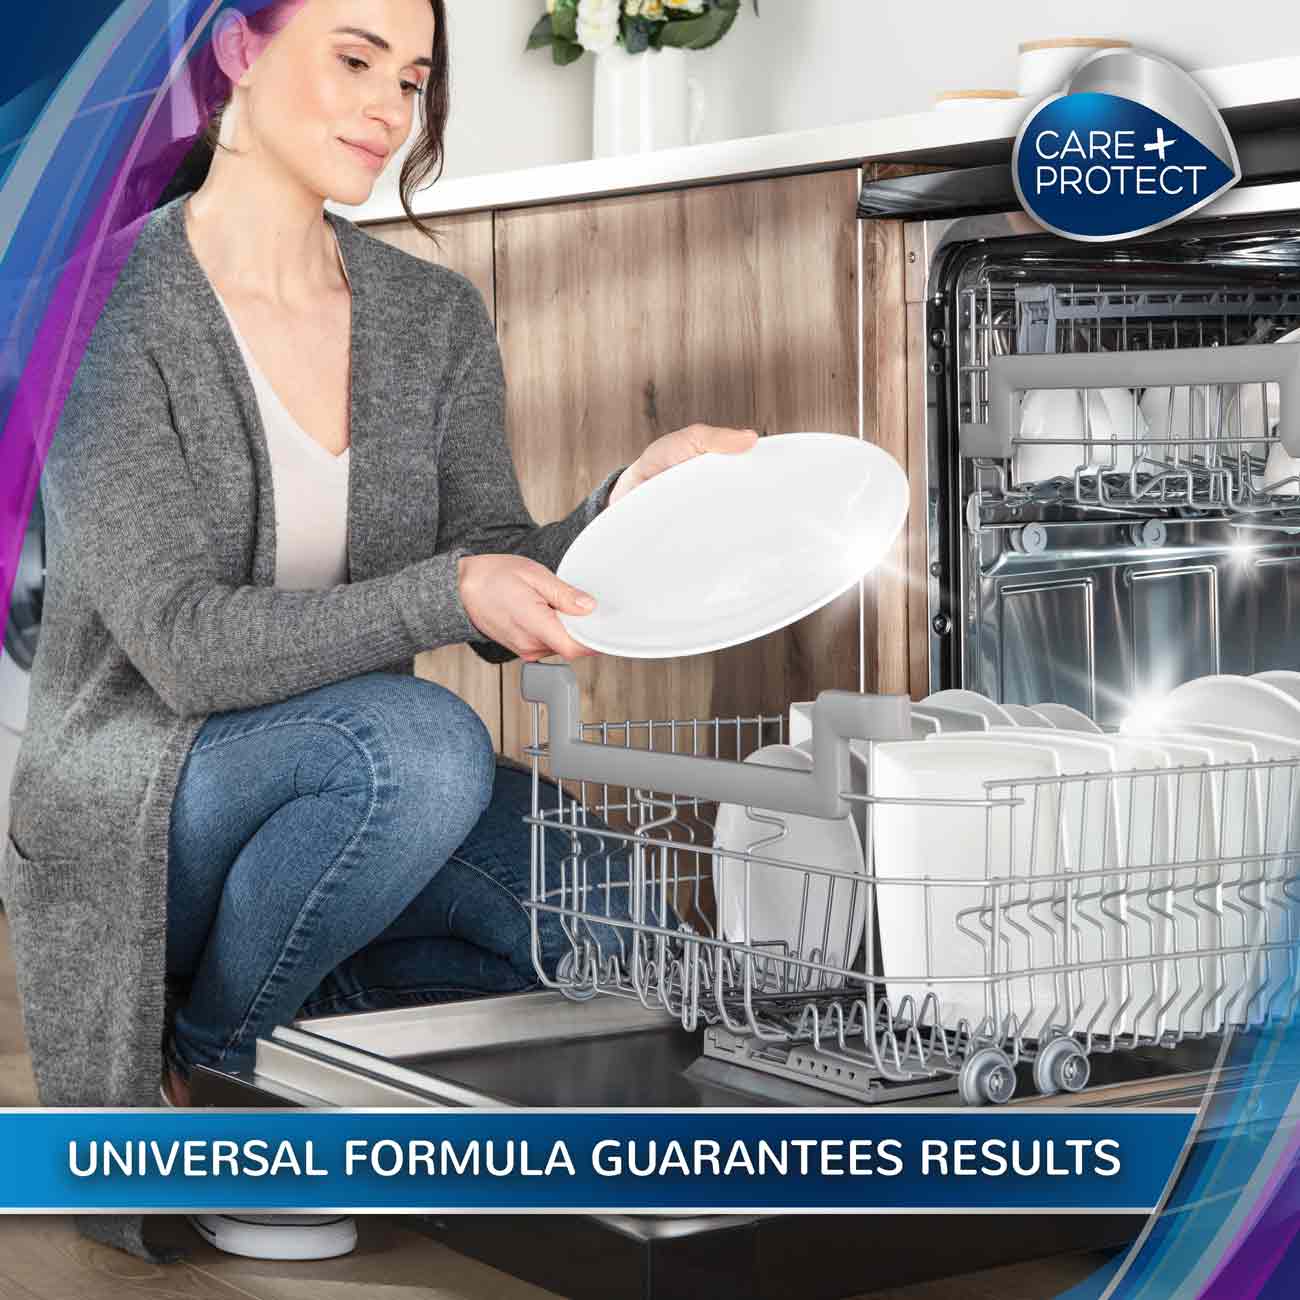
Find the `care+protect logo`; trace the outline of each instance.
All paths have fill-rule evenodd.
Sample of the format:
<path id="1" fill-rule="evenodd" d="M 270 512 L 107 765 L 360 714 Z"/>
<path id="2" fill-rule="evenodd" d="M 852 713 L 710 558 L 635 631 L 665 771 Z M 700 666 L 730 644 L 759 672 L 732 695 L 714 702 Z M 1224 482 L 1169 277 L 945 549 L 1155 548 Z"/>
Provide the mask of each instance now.
<path id="1" fill-rule="evenodd" d="M 1012 166 L 1017 193 L 1025 209 L 1043 226 L 1070 239 L 1094 242 L 1118 240 L 1158 229 L 1204 206 L 1239 180 L 1241 173 L 1235 147 L 1220 114 L 1202 87 L 1186 72 L 1162 58 L 1141 50 L 1104 50 L 1082 62 L 1063 92 L 1047 99 L 1032 112 L 1017 135 Z"/>

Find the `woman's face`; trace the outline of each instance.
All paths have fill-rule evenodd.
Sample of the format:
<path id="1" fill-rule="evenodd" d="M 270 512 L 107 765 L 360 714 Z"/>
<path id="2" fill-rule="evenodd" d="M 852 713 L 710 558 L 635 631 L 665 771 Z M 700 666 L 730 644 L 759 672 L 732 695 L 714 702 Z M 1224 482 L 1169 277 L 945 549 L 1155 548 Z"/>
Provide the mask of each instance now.
<path id="1" fill-rule="evenodd" d="M 221 64 L 244 93 L 231 141 L 227 141 L 293 173 L 314 193 L 349 205 L 366 201 L 381 170 L 408 138 L 423 93 L 434 36 L 434 18 L 430 0 L 289 0 L 275 15 L 283 21 L 268 38 L 244 28 L 242 47 L 236 30 L 217 35 Z"/>

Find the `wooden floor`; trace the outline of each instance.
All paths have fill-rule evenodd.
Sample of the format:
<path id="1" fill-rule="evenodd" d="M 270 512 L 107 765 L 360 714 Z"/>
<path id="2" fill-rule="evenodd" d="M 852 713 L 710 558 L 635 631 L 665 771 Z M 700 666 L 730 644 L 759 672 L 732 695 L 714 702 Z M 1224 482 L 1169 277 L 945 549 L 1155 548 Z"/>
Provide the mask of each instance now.
<path id="1" fill-rule="evenodd" d="M 192 1252 L 188 1260 L 161 1268 L 79 1237 L 65 1217 L 0 1215 L 0 1300 L 126 1300 L 140 1297 L 176 1300 L 363 1300 L 382 1286 L 393 1300 L 554 1300 L 553 1294 L 462 1256 L 401 1227 L 400 1220 L 363 1216 L 358 1218 L 359 1244 L 354 1254 L 340 1259 L 307 1263 L 262 1262 L 225 1255 L 198 1239 L 183 1218 L 167 1216 L 152 1236 L 183 1245 Z M 870 1293 L 870 1300 L 1047 1300 L 1092 1274 L 1104 1260 L 1097 1256 L 1070 1256 L 901 1289 Z M 0 1107 L 36 1105 L 35 1087 L 23 1037 L 7 925 L 0 915 Z"/>

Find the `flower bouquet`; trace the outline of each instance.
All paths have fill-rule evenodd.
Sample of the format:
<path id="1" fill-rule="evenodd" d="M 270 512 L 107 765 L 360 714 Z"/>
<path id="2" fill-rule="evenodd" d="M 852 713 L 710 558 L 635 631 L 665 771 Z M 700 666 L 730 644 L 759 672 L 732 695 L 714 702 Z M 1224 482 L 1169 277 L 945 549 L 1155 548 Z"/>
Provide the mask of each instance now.
<path id="1" fill-rule="evenodd" d="M 536 24 L 527 43 L 528 50 L 550 46 L 555 64 L 565 65 L 575 61 L 588 51 L 599 54 L 620 45 L 628 55 L 666 48 L 701 50 L 716 44 L 729 31 L 735 20 L 742 0 L 547 0 L 547 11 Z M 756 14 L 759 0 L 753 0 Z"/>

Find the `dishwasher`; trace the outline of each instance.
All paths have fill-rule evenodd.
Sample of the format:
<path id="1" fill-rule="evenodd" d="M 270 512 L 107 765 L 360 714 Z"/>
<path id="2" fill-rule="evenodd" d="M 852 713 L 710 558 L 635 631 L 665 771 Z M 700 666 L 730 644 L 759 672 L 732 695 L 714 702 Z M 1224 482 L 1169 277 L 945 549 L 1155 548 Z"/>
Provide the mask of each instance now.
<path id="1" fill-rule="evenodd" d="M 897 803 L 873 790 L 872 745 L 924 735 L 945 710 L 904 698 L 824 691 L 809 711 L 807 771 L 740 762 L 765 745 L 787 743 L 797 716 L 583 721 L 576 678 L 566 665 L 526 664 L 521 683 L 533 715 L 531 839 L 534 956 L 541 926 L 561 926 L 569 950 L 538 993 L 299 1021 L 258 1042 L 255 1068 L 243 1076 L 196 1071 L 195 1105 L 633 1107 L 1196 1105 L 1211 1078 L 1231 1089 L 1222 1043 L 1293 1014 L 1300 987 L 1295 944 L 1300 844 L 1200 849 L 1168 861 L 1024 861 L 995 829 L 1005 820 L 1140 779 L 1180 782 L 1178 798 L 1219 799 L 1232 780 L 1265 780 L 1291 827 L 1300 821 L 1297 761 L 1212 765 L 1189 784 L 1184 770 L 987 783 L 971 812 L 988 827 L 982 880 L 898 874 L 873 857 L 873 823 Z M 1300 347 L 1281 341 L 1300 325 L 1300 186 L 1277 185 L 1235 193 L 1224 213 L 1111 247 L 1070 245 L 1013 212 L 905 222 L 911 475 L 923 475 L 925 572 L 910 596 L 928 631 L 929 688 L 968 687 L 1009 705 L 1068 704 L 1111 731 L 1143 700 L 1198 676 L 1295 666 L 1300 640 Z M 409 1216 L 412 1228 L 566 1296 L 826 1298 L 1135 1238 L 1142 1215 L 460 1216 Z M 781 856 L 792 818 L 854 818 L 866 853 L 866 874 Z M 1084 428 L 1028 442 L 1020 426 L 1026 393 L 1082 392 Z M 782 874 L 800 901 L 786 932 L 774 938 L 751 925 L 750 887 L 758 872 Z M 957 979 L 934 968 L 936 916 L 954 914 L 981 967 Z M 1133 405 L 1132 435 L 1093 436 L 1091 393 L 1117 390 Z M 741 849 L 714 840 L 723 805 L 743 808 L 771 832 Z M 894 971 L 882 940 L 904 923 L 918 928 L 919 968 Z M 1136 411 L 1149 394 L 1163 395 L 1168 418 L 1139 424 Z M 1027 473 L 1044 449 L 1051 448 L 1049 477 Z M 1079 936 L 1106 929 L 1110 945 L 1084 947 Z"/>

